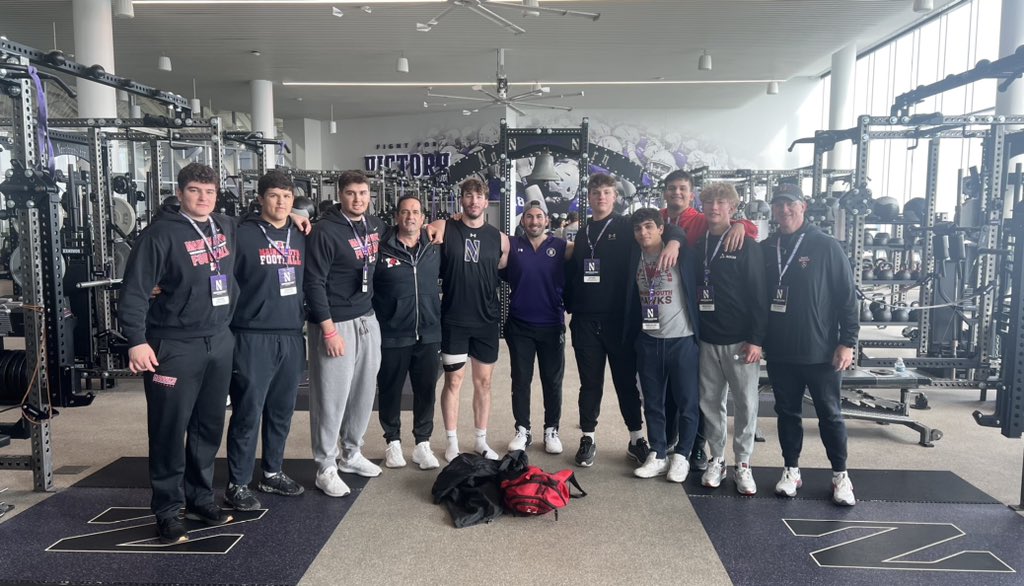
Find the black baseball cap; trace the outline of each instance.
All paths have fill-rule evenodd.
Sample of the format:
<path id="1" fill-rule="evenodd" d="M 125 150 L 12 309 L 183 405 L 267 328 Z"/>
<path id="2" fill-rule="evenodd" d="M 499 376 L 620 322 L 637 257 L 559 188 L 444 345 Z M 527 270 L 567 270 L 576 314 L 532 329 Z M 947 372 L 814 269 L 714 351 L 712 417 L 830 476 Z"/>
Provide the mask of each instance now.
<path id="1" fill-rule="evenodd" d="M 781 183 L 773 191 L 772 198 L 770 204 L 785 202 L 801 202 L 805 201 L 801 188 L 797 185 L 789 183 Z"/>

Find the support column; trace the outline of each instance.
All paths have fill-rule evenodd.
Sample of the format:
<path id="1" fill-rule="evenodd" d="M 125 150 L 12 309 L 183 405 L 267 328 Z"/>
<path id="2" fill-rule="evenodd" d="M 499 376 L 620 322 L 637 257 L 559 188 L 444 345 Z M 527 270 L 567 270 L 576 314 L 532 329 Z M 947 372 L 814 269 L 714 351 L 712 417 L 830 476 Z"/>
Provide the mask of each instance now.
<path id="1" fill-rule="evenodd" d="M 1018 0 L 1002 0 L 999 51 L 1000 58 L 1012 55 L 1019 46 L 1024 45 L 1024 4 Z M 996 115 L 1024 115 L 1024 85 L 1015 83 L 1010 85 L 1007 91 L 997 93 L 996 110 Z"/>
<path id="2" fill-rule="evenodd" d="M 855 74 L 857 51 L 855 45 L 849 45 L 832 54 L 829 123 L 829 130 L 849 129 L 855 125 L 855 114 L 853 107 Z M 850 154 L 852 145 L 847 141 L 836 145 L 835 149 L 829 154 L 828 167 L 833 169 L 844 168 L 849 168 L 853 166 Z"/>
<path id="3" fill-rule="evenodd" d="M 262 132 L 264 138 L 271 139 L 276 138 L 274 119 L 273 84 L 268 80 L 254 80 L 250 81 L 253 126 L 253 131 Z M 269 170 L 276 167 L 276 157 L 277 149 L 268 145 L 264 151 L 265 168 Z"/>
<path id="4" fill-rule="evenodd" d="M 112 13 L 110 0 L 73 0 L 73 27 L 75 39 L 75 61 L 87 66 L 95 64 L 101 65 L 107 73 L 115 73 L 112 21 Z M 78 118 L 116 118 L 117 112 L 116 89 L 80 79 L 77 82 L 77 90 Z"/>
<path id="5" fill-rule="evenodd" d="M 307 119 L 303 119 L 304 131 L 305 165 L 304 169 L 315 170 L 319 170 L 323 169 L 323 124 L 321 120 Z"/>

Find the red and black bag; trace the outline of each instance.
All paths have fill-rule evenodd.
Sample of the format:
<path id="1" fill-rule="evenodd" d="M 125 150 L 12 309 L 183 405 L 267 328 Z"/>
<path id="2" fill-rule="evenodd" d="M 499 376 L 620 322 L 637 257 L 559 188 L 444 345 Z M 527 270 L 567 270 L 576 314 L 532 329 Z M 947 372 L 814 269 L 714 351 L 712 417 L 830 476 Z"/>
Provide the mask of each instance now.
<path id="1" fill-rule="evenodd" d="M 574 475 L 573 471 L 568 469 L 550 474 L 535 466 L 528 466 L 525 472 L 516 478 L 502 481 L 501 486 L 505 508 L 514 514 L 528 516 L 541 515 L 554 511 L 557 520 L 558 509 L 565 507 L 572 498 L 581 498 L 587 494 L 580 486 Z M 570 484 L 576 488 L 580 494 L 571 494 Z"/>

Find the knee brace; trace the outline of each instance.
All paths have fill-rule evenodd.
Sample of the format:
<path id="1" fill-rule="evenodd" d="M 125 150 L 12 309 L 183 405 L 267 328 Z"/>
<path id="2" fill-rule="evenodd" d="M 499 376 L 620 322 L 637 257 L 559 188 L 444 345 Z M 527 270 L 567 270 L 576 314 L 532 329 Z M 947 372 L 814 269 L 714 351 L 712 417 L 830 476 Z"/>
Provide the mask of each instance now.
<path id="1" fill-rule="evenodd" d="M 465 365 L 468 359 L 468 354 L 448 354 L 442 353 L 441 356 L 443 368 L 445 372 L 455 372 L 461 370 Z"/>

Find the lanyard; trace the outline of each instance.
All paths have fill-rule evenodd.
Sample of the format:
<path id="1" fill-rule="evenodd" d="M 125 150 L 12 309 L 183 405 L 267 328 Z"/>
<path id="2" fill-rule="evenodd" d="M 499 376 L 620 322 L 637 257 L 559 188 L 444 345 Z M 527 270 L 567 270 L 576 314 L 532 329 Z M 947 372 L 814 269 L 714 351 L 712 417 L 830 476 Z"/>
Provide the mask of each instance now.
<path id="1" fill-rule="evenodd" d="M 662 274 L 657 265 L 657 260 L 652 263 L 648 263 L 641 255 L 640 266 L 644 277 L 643 282 L 645 283 L 648 290 L 648 304 L 654 305 L 655 293 L 655 286 Z M 652 269 L 654 273 L 652 278 L 651 273 Z"/>
<path id="2" fill-rule="evenodd" d="M 206 248 L 210 256 L 210 264 L 219 275 L 220 273 L 220 263 L 216 260 L 212 240 L 207 238 L 200 228 L 192 218 L 183 212 L 179 212 L 182 216 L 186 218 L 203 241 Z M 217 227 L 212 217 L 209 218 L 212 239 L 215 239 L 217 235 Z"/>
<path id="3" fill-rule="evenodd" d="M 789 257 L 784 267 L 782 264 L 781 253 L 781 236 L 776 244 L 777 259 L 779 275 L 779 286 L 781 286 L 783 277 L 795 256 L 800 245 L 806 233 L 801 234 L 789 256 Z"/>
<path id="4" fill-rule="evenodd" d="M 262 224 L 258 224 L 260 228 L 271 247 L 283 256 L 283 264 L 288 264 L 288 260 L 290 255 L 290 241 L 291 231 L 290 227 L 286 228 L 286 240 L 284 249 L 279 248 L 276 242 L 270 238 L 265 228 Z"/>
<path id="5" fill-rule="evenodd" d="M 705 287 L 708 287 L 711 275 L 711 264 L 717 256 L 722 244 L 724 240 L 724 235 L 720 236 L 715 248 L 709 259 L 708 256 L 708 240 L 711 236 L 710 231 L 707 231 L 705 239 L 704 264 L 704 281 Z"/>
<path id="6" fill-rule="evenodd" d="M 363 255 L 364 267 L 369 265 L 370 248 L 369 241 L 369 229 L 364 215 L 362 219 L 362 224 L 364 228 L 365 240 L 359 236 L 352 221 L 344 214 L 342 214 L 352 229 L 354 237 L 359 245 L 359 248 Z"/>
<path id="7" fill-rule="evenodd" d="M 597 240 L 592 242 L 590 238 L 590 223 L 588 223 L 585 231 L 588 244 L 590 248 L 590 255 L 592 258 L 596 257 L 596 246 L 601 240 L 606 230 L 611 223 L 613 218 L 610 215 L 607 221 L 598 235 Z"/>

